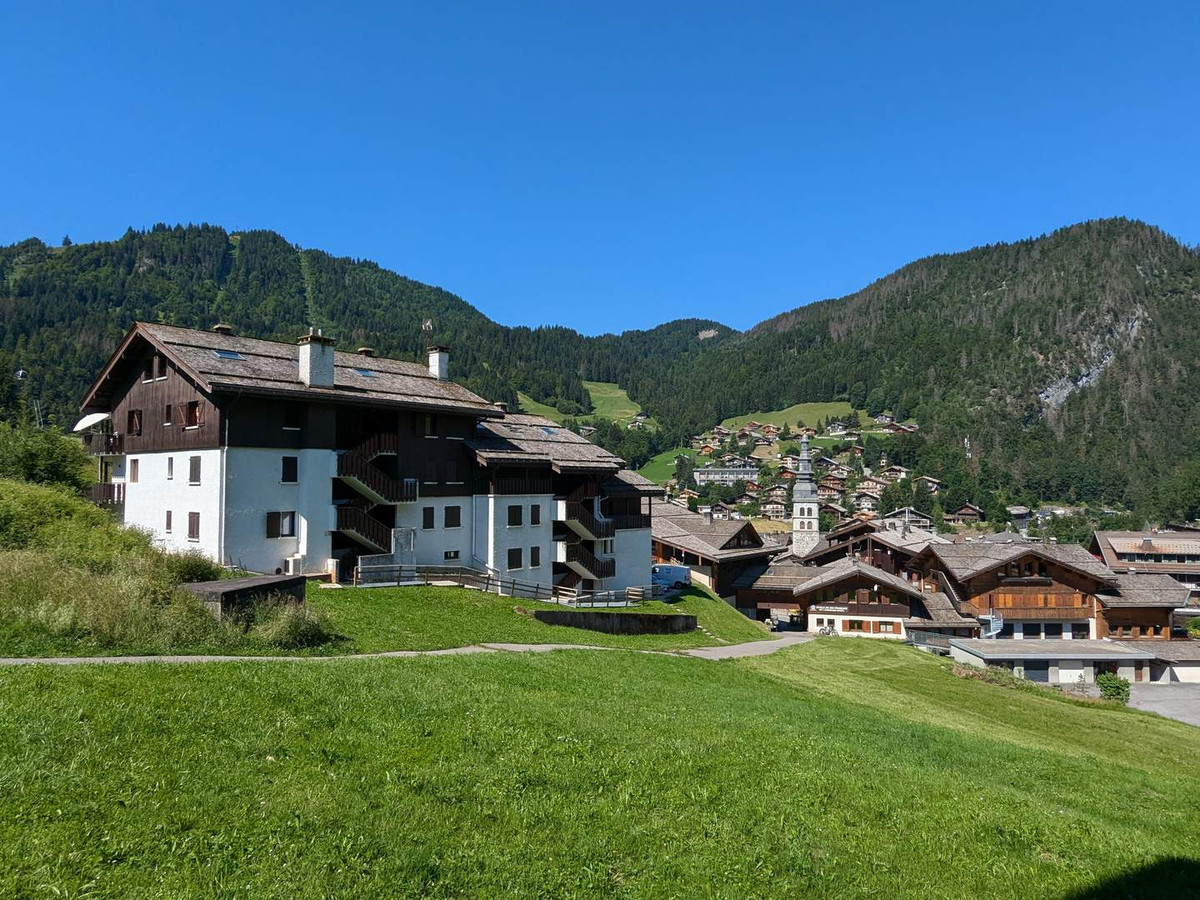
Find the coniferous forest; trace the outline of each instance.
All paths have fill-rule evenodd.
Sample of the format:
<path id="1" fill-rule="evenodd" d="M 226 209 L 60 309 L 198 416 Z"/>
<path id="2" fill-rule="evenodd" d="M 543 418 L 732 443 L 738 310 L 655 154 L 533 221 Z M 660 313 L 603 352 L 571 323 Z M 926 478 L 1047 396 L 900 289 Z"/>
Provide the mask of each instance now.
<path id="1" fill-rule="evenodd" d="M 34 238 L 0 249 L 0 374 L 0 412 L 7 418 L 36 415 L 69 427 L 84 389 L 132 323 L 140 319 L 204 328 L 225 321 L 244 334 L 291 341 L 310 325 L 322 328 L 347 349 L 366 344 L 387 355 L 420 359 L 424 351 L 423 320 L 434 320 L 434 339 L 451 347 L 452 376 L 488 399 L 516 404 L 518 390 L 573 415 L 591 409 L 584 380 L 617 382 L 659 423 L 659 430 L 633 436 L 601 431 L 634 465 L 729 416 L 811 401 L 845 400 L 872 413 L 885 410 L 920 422 L 920 434 L 893 443 L 891 459 L 967 486 L 966 495 L 1118 504 L 1155 519 L 1200 518 L 1200 253 L 1143 222 L 1112 218 L 1071 226 L 1042 237 L 921 259 L 847 297 L 802 306 L 741 333 L 701 318 L 673 321 L 653 329 L 590 337 L 562 327 L 505 327 L 446 290 L 416 282 L 371 263 L 299 248 L 272 231 L 228 232 L 218 226 L 159 226 L 109 242 L 50 246 Z"/>

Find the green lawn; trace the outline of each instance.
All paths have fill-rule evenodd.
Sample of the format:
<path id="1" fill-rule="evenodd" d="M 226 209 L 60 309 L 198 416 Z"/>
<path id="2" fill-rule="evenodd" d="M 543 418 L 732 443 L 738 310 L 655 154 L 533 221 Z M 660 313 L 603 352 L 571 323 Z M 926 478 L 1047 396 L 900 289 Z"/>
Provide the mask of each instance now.
<path id="1" fill-rule="evenodd" d="M 555 408 L 539 402 L 525 394 L 518 392 L 518 398 L 522 411 L 529 414 L 541 416 L 552 420 L 561 423 L 566 417 Z"/>
<path id="2" fill-rule="evenodd" d="M 458 588 L 429 587 L 324 589 L 314 586 L 307 592 L 310 606 L 326 615 L 333 630 L 359 652 L 436 649 L 482 643 L 563 643 L 639 649 L 677 649 L 718 644 L 699 631 L 677 635 L 609 635 L 595 631 L 547 625 L 514 611 L 518 606 L 527 610 L 563 608 L 552 605 Z M 629 613 L 692 613 L 716 638 L 731 642 L 768 638 L 766 630 L 699 586 L 686 589 L 674 603 L 648 602 L 639 607 L 612 610 Z"/>
<path id="3" fill-rule="evenodd" d="M 660 484 L 664 484 L 674 477 L 675 471 L 674 459 L 681 453 L 691 457 L 695 460 L 697 465 L 702 465 L 710 461 L 709 457 L 699 455 L 697 451 L 688 448 L 678 447 L 658 454 L 650 459 L 638 472 L 645 477 Z"/>
<path id="4" fill-rule="evenodd" d="M 723 663 L 643 654 L 578 652 L 307 663 L 0 669 L 0 897 L 257 897 L 1063 897 L 1125 877 L 1119 896 L 1185 897 L 1194 893 L 1200 842 L 1200 797 L 1195 776 L 1200 730 L 1149 715 L 955 678 L 944 663 L 906 648 L 867 640 L 828 639 L 762 659 Z"/>

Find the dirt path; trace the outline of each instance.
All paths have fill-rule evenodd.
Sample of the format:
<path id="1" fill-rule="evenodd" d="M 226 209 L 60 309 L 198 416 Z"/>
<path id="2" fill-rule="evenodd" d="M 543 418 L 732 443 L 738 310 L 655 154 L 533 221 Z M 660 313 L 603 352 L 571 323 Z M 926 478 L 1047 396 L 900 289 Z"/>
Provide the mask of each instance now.
<path id="1" fill-rule="evenodd" d="M 41 665 L 78 665 L 187 664 L 233 662 L 301 662 L 314 663 L 343 660 L 377 659 L 461 655 L 498 652 L 549 652 L 563 650 L 613 651 L 629 649 L 569 644 L 530 644 L 497 642 L 433 650 L 408 650 L 334 656 L 249 656 L 227 655 L 161 655 L 21 658 L 0 658 L 0 666 Z M 654 650 L 635 650 L 631 651 L 666 655 L 682 655 L 705 659 L 723 659 L 765 655 L 812 640 L 812 635 L 794 633 L 773 640 L 676 651 Z"/>

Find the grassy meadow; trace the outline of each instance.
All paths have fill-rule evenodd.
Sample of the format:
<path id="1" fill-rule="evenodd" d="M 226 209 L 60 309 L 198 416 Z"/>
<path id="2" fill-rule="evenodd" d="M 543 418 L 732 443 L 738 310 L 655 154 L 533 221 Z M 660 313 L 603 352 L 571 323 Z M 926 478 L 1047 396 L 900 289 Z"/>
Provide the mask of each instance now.
<path id="1" fill-rule="evenodd" d="M 635 653 L 566 652 L 410 659 L 119 667 L 0 669 L 0 896 L 185 897 L 941 897 L 1186 896 L 1194 892 L 1200 843 L 1200 801 L 1195 776 L 1200 730 L 1132 710 L 956 677 L 947 663 L 883 641 L 824 639 L 767 657 L 724 663 Z"/>
<path id="2" fill-rule="evenodd" d="M 709 457 L 700 455 L 697 451 L 690 448 L 678 447 L 658 454 L 650 459 L 638 472 L 645 477 L 659 484 L 664 484 L 675 476 L 675 457 L 682 454 L 692 457 L 697 465 L 703 465 L 710 461 Z"/>
<path id="3" fill-rule="evenodd" d="M 827 421 L 849 415 L 852 411 L 851 404 L 842 401 L 801 403 L 780 410 L 768 411 L 759 411 L 726 419 L 721 424 L 728 428 L 738 428 L 751 421 L 782 426 L 785 422 L 794 430 L 798 422 L 815 427 L 819 420 Z M 863 423 L 869 423 L 872 419 L 862 410 L 858 410 Z"/>
<path id="4" fill-rule="evenodd" d="M 626 424 L 641 410 L 640 405 L 630 399 L 625 390 L 615 383 L 584 381 L 584 386 L 588 391 L 594 408 L 593 412 L 579 418 L 585 419 L 594 417 L 603 418 Z M 569 418 L 555 408 L 537 401 L 523 393 L 517 393 L 521 408 L 524 412 L 545 417 L 560 423 Z"/>

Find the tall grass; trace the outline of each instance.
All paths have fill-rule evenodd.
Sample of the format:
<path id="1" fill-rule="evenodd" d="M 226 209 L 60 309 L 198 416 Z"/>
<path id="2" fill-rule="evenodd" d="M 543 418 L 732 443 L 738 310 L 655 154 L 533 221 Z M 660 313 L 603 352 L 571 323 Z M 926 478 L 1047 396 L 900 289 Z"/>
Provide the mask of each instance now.
<path id="1" fill-rule="evenodd" d="M 147 534 L 118 526 L 107 513 L 61 489 L 0 480 L 0 653 L 23 655 L 46 653 L 213 651 L 242 652 L 317 646 L 329 640 L 321 620 L 307 611 L 270 599 L 242 611 L 239 616 L 218 622 L 182 584 L 221 578 L 221 568 L 199 553 L 172 554 L 155 547 Z"/>

